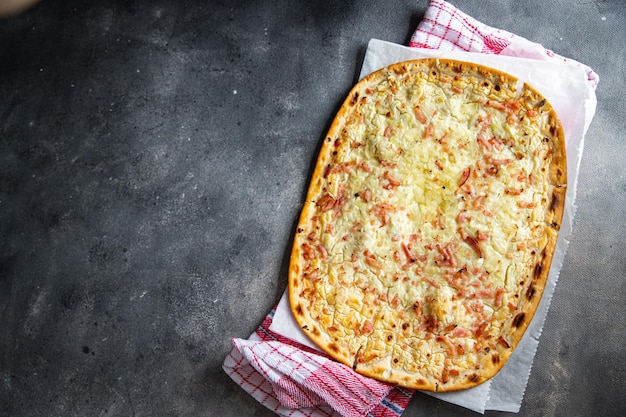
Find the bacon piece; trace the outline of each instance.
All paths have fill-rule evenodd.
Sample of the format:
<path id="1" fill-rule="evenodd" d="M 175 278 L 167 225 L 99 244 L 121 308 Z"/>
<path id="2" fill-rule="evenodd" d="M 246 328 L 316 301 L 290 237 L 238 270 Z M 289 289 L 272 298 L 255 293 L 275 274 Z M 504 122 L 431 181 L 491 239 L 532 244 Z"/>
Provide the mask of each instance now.
<path id="1" fill-rule="evenodd" d="M 415 108 L 414 106 L 414 113 L 416 117 L 417 120 L 422 124 L 426 124 L 427 120 L 427 117 L 419 107 L 420 106 L 416 106 Z"/>
<path id="2" fill-rule="evenodd" d="M 517 203 L 518 207 L 523 208 L 533 208 L 535 207 L 535 203 L 533 202 L 521 201 Z"/>
<path id="3" fill-rule="evenodd" d="M 493 148 L 494 148 L 499 151 L 502 150 L 503 146 L 502 142 L 497 138 L 495 136 L 488 140 L 489 144 L 493 146 Z"/>
<path id="4" fill-rule="evenodd" d="M 388 171 L 384 171 L 383 177 L 387 182 L 388 183 L 382 187 L 386 189 L 391 189 L 400 185 L 401 185 L 401 181 L 391 176 Z"/>
<path id="5" fill-rule="evenodd" d="M 382 263 L 380 262 L 372 252 L 367 249 L 363 252 L 365 259 L 366 264 L 373 267 L 377 269 L 382 269 L 383 267 Z"/>
<path id="6" fill-rule="evenodd" d="M 496 159 L 488 157 L 488 162 L 495 166 L 507 165 L 508 164 L 512 162 L 512 160 L 507 158 L 508 159 Z"/>
<path id="7" fill-rule="evenodd" d="M 390 223 L 389 211 L 395 211 L 395 207 L 385 202 L 382 202 L 377 204 L 369 210 L 372 212 L 380 219 L 382 227 Z"/>
<path id="8" fill-rule="evenodd" d="M 493 115 L 490 112 L 488 115 L 482 116 L 483 115 L 478 116 L 475 126 L 480 128 L 480 133 L 484 133 L 490 126 Z"/>
<path id="9" fill-rule="evenodd" d="M 380 165 L 386 167 L 395 168 L 397 167 L 397 163 L 390 162 L 385 160 L 381 160 L 379 161 L 378 161 Z"/>
<path id="10" fill-rule="evenodd" d="M 392 298 L 391 302 L 390 302 L 393 307 L 398 307 L 400 305 L 400 301 L 397 295 L 397 294 Z"/>
<path id="11" fill-rule="evenodd" d="M 408 262 L 412 263 L 416 261 L 416 259 L 411 252 L 410 246 L 404 243 L 401 244 L 403 245 L 401 245 Z"/>
<path id="12" fill-rule="evenodd" d="M 431 315 L 426 317 L 425 318 L 425 330 L 428 332 L 432 333 L 437 330 L 438 326 L 438 320 L 436 316 Z"/>
<path id="13" fill-rule="evenodd" d="M 461 187 L 461 191 L 462 191 L 469 195 L 470 197 L 474 197 L 475 195 L 475 188 L 472 184 L 468 183 L 466 183 Z"/>
<path id="14" fill-rule="evenodd" d="M 361 329 L 362 333 L 371 333 L 374 329 L 373 324 L 371 321 L 367 320 L 363 323 L 363 325 Z"/>
<path id="15" fill-rule="evenodd" d="M 356 161 L 352 160 L 353 161 L 349 161 L 341 163 L 333 168 L 332 169 L 332 173 L 350 173 L 351 171 L 351 166 L 356 165 Z"/>
<path id="16" fill-rule="evenodd" d="M 464 92 L 465 91 L 461 88 L 456 86 L 452 86 L 451 88 L 454 93 L 460 94 Z"/>
<path id="17" fill-rule="evenodd" d="M 444 335 L 437 335 L 435 339 L 436 341 L 444 343 L 448 350 L 448 355 L 451 356 L 455 356 L 456 352 L 455 346 L 454 345 L 449 339 L 449 338 Z"/>
<path id="18" fill-rule="evenodd" d="M 429 277 L 423 276 L 422 279 L 425 282 L 429 284 L 435 288 L 439 289 L 440 287 L 440 285 L 433 279 Z"/>
<path id="19" fill-rule="evenodd" d="M 399 264 L 401 263 L 400 253 L 398 251 L 394 251 L 393 254 L 394 261 Z"/>
<path id="20" fill-rule="evenodd" d="M 317 246 L 318 250 L 320 253 L 322 259 L 326 259 L 328 256 L 328 252 L 326 248 L 321 244 L 318 244 Z"/>
<path id="21" fill-rule="evenodd" d="M 449 333 L 453 331 L 454 329 L 458 327 L 458 325 L 456 324 L 450 324 L 444 328 L 444 332 Z"/>
<path id="22" fill-rule="evenodd" d="M 451 334 L 452 337 L 468 337 L 472 334 L 470 330 L 463 328 L 456 327 L 454 330 Z"/>
<path id="23" fill-rule="evenodd" d="M 320 280 L 319 275 L 319 269 L 315 268 L 317 269 L 311 270 L 310 269 L 305 272 L 304 271 L 303 277 L 306 279 L 314 281 L 318 281 Z"/>
<path id="24" fill-rule="evenodd" d="M 523 188 L 515 189 L 514 189 L 509 188 L 505 189 L 505 194 L 510 195 L 514 195 L 516 196 L 521 194 L 524 190 Z"/>
<path id="25" fill-rule="evenodd" d="M 435 259 L 435 263 L 439 266 L 446 266 L 454 268 L 457 266 L 456 258 L 449 243 L 443 247 L 437 243 L 436 248 L 440 254 Z"/>
<path id="26" fill-rule="evenodd" d="M 324 212 L 331 210 L 335 205 L 336 201 L 333 197 L 326 193 L 326 194 L 322 195 L 316 204 L 320 209 L 323 213 Z"/>
<path id="27" fill-rule="evenodd" d="M 361 192 L 356 193 L 355 196 L 359 197 L 366 203 L 368 203 L 371 199 L 371 192 L 368 188 Z"/>
<path id="28" fill-rule="evenodd" d="M 498 339 L 498 342 L 506 347 L 506 348 L 510 348 L 510 345 L 507 340 L 503 338 L 505 337 L 500 336 Z"/>
<path id="29" fill-rule="evenodd" d="M 472 168 L 468 167 L 466 168 L 465 168 L 461 175 L 458 185 L 460 187 L 464 185 L 470 177 L 471 169 Z"/>
<path id="30" fill-rule="evenodd" d="M 497 308 L 501 306 L 502 306 L 503 297 L 505 293 L 505 292 L 504 288 L 500 287 L 498 288 L 497 288 L 495 297 L 494 302 L 494 306 Z"/>
<path id="31" fill-rule="evenodd" d="M 490 142 L 481 135 L 480 134 L 477 138 L 478 143 L 484 147 L 487 151 L 491 152 L 492 150 L 492 146 Z"/>
<path id="32" fill-rule="evenodd" d="M 478 243 L 474 238 L 470 236 L 465 236 L 467 237 L 463 240 L 478 254 L 479 258 L 482 258 L 482 251 Z"/>
<path id="33" fill-rule="evenodd" d="M 488 325 L 488 323 L 484 321 L 474 329 L 474 337 L 478 338 L 483 334 L 486 329 Z"/>
<path id="34" fill-rule="evenodd" d="M 495 292 L 490 290 L 484 289 L 481 290 L 474 294 L 477 298 L 490 299 L 495 297 Z"/>
<path id="35" fill-rule="evenodd" d="M 338 188 L 335 210 L 340 210 L 344 204 L 348 201 L 349 197 L 345 192 L 347 186 L 348 185 L 345 184 L 341 185 L 339 189 Z"/>
<path id="36" fill-rule="evenodd" d="M 441 160 L 438 159 L 435 161 L 435 165 L 439 168 L 437 169 L 443 170 L 444 168 L 443 162 Z"/>
<path id="37" fill-rule="evenodd" d="M 473 200 L 471 204 L 472 208 L 477 209 L 483 209 L 484 207 L 484 201 L 486 197 L 486 195 L 481 195 L 479 196 Z"/>
<path id="38" fill-rule="evenodd" d="M 306 260 L 310 260 L 315 259 L 315 253 L 312 247 L 309 245 L 305 243 L 303 245 L 302 243 L 303 254 L 303 258 Z"/>
<path id="39" fill-rule="evenodd" d="M 507 107 L 502 103 L 492 100 L 488 100 L 490 99 L 486 100 L 485 105 L 488 107 L 494 108 L 494 109 L 505 112 L 507 109 Z"/>
<path id="40" fill-rule="evenodd" d="M 385 138 L 389 138 L 391 135 L 393 130 L 391 126 L 388 125 L 385 130 L 383 135 L 384 135 Z"/>
<path id="41" fill-rule="evenodd" d="M 426 139 L 432 136 L 434 132 L 434 128 L 431 122 L 426 128 L 423 133 L 423 138 Z"/>
<path id="42" fill-rule="evenodd" d="M 371 168 L 367 164 L 363 162 L 360 162 L 355 166 L 358 167 L 356 168 L 368 173 L 371 172 Z"/>
<path id="43" fill-rule="evenodd" d="M 323 178 L 327 178 L 330 174 L 332 171 L 332 165 L 330 164 L 328 164 L 324 172 L 323 177 Z"/>

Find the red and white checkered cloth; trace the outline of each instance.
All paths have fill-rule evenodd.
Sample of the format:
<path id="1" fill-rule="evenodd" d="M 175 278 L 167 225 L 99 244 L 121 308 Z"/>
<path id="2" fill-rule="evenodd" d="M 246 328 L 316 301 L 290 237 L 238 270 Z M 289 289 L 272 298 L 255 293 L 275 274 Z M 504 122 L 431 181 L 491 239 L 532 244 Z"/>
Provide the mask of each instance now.
<path id="1" fill-rule="evenodd" d="M 409 44 L 410 47 L 492 54 L 520 57 L 548 61 L 555 61 L 575 63 L 585 69 L 591 86 L 595 89 L 599 81 L 599 76 L 590 67 L 559 55 L 541 45 L 509 32 L 488 26 L 467 15 L 452 5 L 442 0 L 431 0 L 423 19 L 414 33 Z"/>
<path id="2" fill-rule="evenodd" d="M 258 401 L 281 416 L 308 417 L 328 417 L 341 416 L 360 417 L 368 415 L 376 417 L 399 417 L 408 404 L 414 392 L 370 379 L 354 372 L 351 368 L 333 361 L 324 354 L 269 330 L 276 310 L 272 310 L 253 334 L 247 340 L 233 339 L 233 348 L 224 362 L 223 368 L 231 378 Z"/>
<path id="3" fill-rule="evenodd" d="M 399 417 L 409 403 L 415 391 L 392 386 L 357 374 L 351 368 L 333 361 L 321 353 L 269 330 L 276 310 L 272 310 L 259 327 L 247 340 L 233 338 L 233 348 L 224 361 L 223 368 L 231 378 L 258 401 L 281 416 L 308 417 L 336 416 L 363 417 Z M 424 17 L 412 37 L 409 47 L 462 51 L 513 56 L 542 60 L 573 62 L 546 49 L 540 45 L 508 32 L 487 26 L 467 15 L 443 0 L 431 0 Z M 586 70 L 589 82 L 595 90 L 599 79 L 598 75 L 585 65 L 577 63 Z"/>

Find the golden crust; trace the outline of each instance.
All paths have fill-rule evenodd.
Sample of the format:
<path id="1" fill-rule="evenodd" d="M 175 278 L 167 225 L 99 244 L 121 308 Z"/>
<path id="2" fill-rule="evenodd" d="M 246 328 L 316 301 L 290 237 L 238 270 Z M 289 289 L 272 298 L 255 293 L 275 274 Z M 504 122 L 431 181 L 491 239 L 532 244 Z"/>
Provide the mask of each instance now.
<path id="1" fill-rule="evenodd" d="M 294 318 L 311 339 L 330 356 L 365 375 L 409 388 L 436 391 L 451 391 L 469 388 L 488 380 L 499 371 L 521 339 L 537 307 L 546 284 L 564 208 L 566 173 L 564 133 L 553 109 L 538 91 L 501 71 L 476 64 L 442 59 L 426 59 L 398 63 L 369 75 L 352 88 L 324 138 L 297 227 L 289 268 L 289 297 Z"/>

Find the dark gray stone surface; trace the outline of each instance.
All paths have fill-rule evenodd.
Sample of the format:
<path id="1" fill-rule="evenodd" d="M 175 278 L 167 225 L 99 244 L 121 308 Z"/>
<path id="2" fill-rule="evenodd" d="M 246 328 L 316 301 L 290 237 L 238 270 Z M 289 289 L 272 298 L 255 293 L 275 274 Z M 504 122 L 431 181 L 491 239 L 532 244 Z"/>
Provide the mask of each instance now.
<path id="1" fill-rule="evenodd" d="M 371 37 L 406 44 L 428 5 L 426 1 L 351 2 L 102 1 L 46 0 L 21 15 L 0 21 L 0 416 L 271 416 L 220 370 L 232 337 L 248 337 L 283 291 L 291 236 L 318 146 L 345 94 L 356 79 L 366 45 Z M 581 166 L 574 231 L 540 344 L 520 416 L 623 415 L 626 411 L 625 317 L 626 271 L 626 158 L 625 133 L 626 7 L 622 1 L 459 0 L 454 4 L 483 22 L 514 32 L 593 67 L 600 74 L 597 114 L 589 130 Z M 418 394 L 404 414 L 408 417 L 474 415 L 469 411 Z"/>

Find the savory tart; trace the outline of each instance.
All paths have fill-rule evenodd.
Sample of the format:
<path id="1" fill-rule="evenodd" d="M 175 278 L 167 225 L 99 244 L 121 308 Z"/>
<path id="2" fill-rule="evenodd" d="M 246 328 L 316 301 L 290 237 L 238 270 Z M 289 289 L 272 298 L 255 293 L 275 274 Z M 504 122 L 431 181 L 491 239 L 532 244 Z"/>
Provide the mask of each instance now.
<path id="1" fill-rule="evenodd" d="M 472 63 L 440 59 L 424 59 L 398 63 L 371 74 L 356 84 L 339 110 L 322 144 L 295 234 L 289 270 L 289 293 L 292 312 L 305 333 L 333 358 L 372 378 L 410 388 L 434 391 L 453 391 L 475 386 L 494 376 L 508 359 L 524 333 L 540 301 L 549 272 L 564 207 L 566 184 L 566 157 L 563 130 L 553 108 L 538 91 L 504 72 Z"/>

